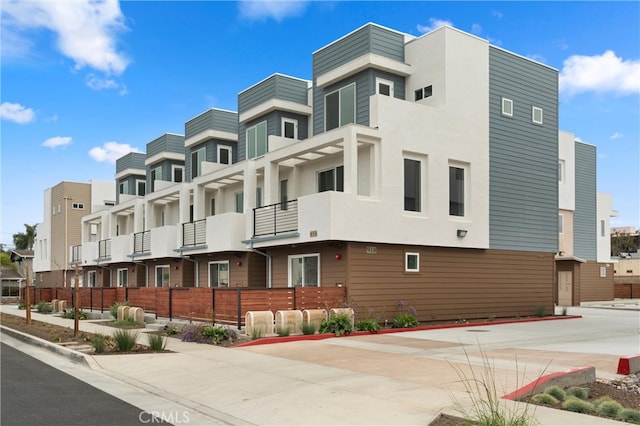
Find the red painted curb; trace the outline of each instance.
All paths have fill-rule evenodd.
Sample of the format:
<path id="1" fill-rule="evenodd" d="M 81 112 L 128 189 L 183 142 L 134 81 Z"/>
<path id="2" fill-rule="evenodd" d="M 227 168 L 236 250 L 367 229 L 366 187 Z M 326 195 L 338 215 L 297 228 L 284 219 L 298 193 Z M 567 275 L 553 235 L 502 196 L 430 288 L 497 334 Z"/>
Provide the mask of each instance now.
<path id="1" fill-rule="evenodd" d="M 632 373 L 631 368 L 631 364 L 632 362 L 640 366 L 640 355 L 636 355 L 634 356 L 620 357 L 617 370 L 617 374 L 628 375 Z M 635 371 L 632 372 L 635 373 Z"/>
<path id="2" fill-rule="evenodd" d="M 512 400 L 517 400 L 531 393 L 536 388 L 549 382 L 553 379 L 563 376 L 582 372 L 589 369 L 594 368 L 587 366 L 559 372 L 552 373 L 541 377 L 535 381 L 513 392 L 503 396 L 502 398 Z"/>
<path id="3" fill-rule="evenodd" d="M 385 334 L 411 331 L 434 330 L 452 328 L 470 327 L 496 325 L 509 324 L 515 323 L 545 321 L 583 318 L 580 314 L 563 316 L 541 317 L 504 320 L 464 323 L 459 323 L 435 325 L 422 326 L 410 328 L 398 328 L 384 329 L 380 330 L 376 333 L 365 331 L 357 331 L 350 334 L 339 337 L 360 336 L 374 334 Z M 278 337 L 268 337 L 250 341 L 233 346 L 233 348 L 267 344 L 282 343 L 295 341 L 320 340 L 337 337 L 333 334 L 315 334 L 313 335 L 302 335 Z"/>

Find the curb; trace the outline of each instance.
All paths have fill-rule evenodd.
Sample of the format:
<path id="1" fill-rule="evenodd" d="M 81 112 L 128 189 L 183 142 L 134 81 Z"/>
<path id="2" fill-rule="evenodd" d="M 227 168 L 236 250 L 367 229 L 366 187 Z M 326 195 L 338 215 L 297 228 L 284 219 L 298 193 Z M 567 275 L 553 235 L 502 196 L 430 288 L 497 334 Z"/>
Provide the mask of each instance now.
<path id="1" fill-rule="evenodd" d="M 564 316 L 558 316 L 529 318 L 505 320 L 485 321 L 481 322 L 459 323 L 423 326 L 408 328 L 399 328 L 383 329 L 376 332 L 362 331 L 356 331 L 338 337 L 362 336 L 376 334 L 387 334 L 411 331 L 419 331 L 455 328 L 484 326 L 543 321 L 574 319 L 582 318 L 582 315 L 566 315 Z M 268 337 L 250 341 L 232 346 L 232 348 L 270 344 L 312 340 L 311 341 L 335 338 L 335 334 L 315 334 L 311 335 L 286 336 L 282 337 Z"/>
<path id="2" fill-rule="evenodd" d="M 640 372 L 640 355 L 633 355 L 635 356 L 620 357 L 617 370 L 617 374 L 626 375 L 633 373 Z"/>
<path id="3" fill-rule="evenodd" d="M 72 361 L 78 363 L 91 367 L 93 363 L 89 361 L 88 356 L 85 354 L 31 335 L 0 325 L 0 332 L 6 334 L 23 342 L 34 345 L 52 352 L 56 354 L 64 356 L 68 358 Z"/>
<path id="4" fill-rule="evenodd" d="M 544 388 L 555 385 L 562 387 L 577 386 L 596 381 L 595 367 L 591 367 L 587 366 L 553 373 L 540 377 L 535 381 L 513 392 L 503 396 L 502 399 L 518 400 L 524 397 L 533 395 L 542 391 Z"/>

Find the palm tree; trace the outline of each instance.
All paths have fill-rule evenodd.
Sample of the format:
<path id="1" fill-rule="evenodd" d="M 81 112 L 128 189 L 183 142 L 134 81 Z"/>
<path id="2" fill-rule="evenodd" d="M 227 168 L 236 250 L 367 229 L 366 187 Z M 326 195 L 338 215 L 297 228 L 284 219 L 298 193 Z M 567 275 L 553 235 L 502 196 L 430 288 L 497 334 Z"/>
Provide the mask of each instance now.
<path id="1" fill-rule="evenodd" d="M 36 225 L 32 225 L 24 224 L 25 228 L 25 232 L 13 234 L 13 241 L 16 249 L 23 250 L 27 249 L 32 250 L 35 242 L 36 234 Z"/>

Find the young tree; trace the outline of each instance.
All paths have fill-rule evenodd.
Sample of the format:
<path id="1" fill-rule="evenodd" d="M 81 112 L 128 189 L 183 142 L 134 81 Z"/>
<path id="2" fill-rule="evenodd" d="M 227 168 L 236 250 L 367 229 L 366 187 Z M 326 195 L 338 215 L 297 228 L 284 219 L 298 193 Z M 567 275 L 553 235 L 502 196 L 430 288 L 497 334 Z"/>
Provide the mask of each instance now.
<path id="1" fill-rule="evenodd" d="M 25 232 L 20 232 L 13 235 L 13 241 L 16 249 L 23 250 L 27 249 L 32 250 L 35 242 L 36 234 L 36 225 L 32 225 L 24 224 L 25 228 Z"/>

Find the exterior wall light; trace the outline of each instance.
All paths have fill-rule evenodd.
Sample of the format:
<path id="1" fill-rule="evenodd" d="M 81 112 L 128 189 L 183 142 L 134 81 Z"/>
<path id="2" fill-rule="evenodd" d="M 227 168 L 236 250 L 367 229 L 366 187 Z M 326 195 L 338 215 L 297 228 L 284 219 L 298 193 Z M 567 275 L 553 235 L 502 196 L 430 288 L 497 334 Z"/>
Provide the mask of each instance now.
<path id="1" fill-rule="evenodd" d="M 462 238 L 464 238 L 467 234 L 468 231 L 464 229 L 458 229 L 457 232 L 457 237 Z"/>
<path id="2" fill-rule="evenodd" d="M 341 258 L 341 254 L 339 253 L 338 253 L 335 255 L 335 259 L 338 260 L 342 259 Z"/>

